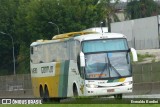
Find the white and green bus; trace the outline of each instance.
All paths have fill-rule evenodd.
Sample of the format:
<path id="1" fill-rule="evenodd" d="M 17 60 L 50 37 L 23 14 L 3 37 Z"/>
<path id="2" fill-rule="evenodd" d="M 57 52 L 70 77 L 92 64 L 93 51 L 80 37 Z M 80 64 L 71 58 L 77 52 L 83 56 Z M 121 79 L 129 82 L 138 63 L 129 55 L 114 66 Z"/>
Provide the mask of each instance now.
<path id="1" fill-rule="evenodd" d="M 133 82 L 130 53 L 132 51 L 133 61 L 137 61 L 137 54 L 135 49 L 128 47 L 127 39 L 124 35 L 115 33 L 106 33 L 80 32 L 72 32 L 70 33 L 62 34 L 54 36 L 51 40 L 39 40 L 31 44 L 30 49 L 30 61 L 31 75 L 33 91 L 35 97 L 50 98 L 62 98 L 78 96 L 100 96 L 113 95 L 117 98 L 122 98 L 122 94 L 127 93 L 132 93 Z"/>

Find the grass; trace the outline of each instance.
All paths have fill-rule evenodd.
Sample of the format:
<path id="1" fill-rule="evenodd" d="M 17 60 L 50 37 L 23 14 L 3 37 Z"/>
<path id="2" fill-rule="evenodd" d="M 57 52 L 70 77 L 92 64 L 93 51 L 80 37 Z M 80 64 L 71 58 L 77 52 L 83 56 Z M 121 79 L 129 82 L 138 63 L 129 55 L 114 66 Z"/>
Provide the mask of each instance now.
<path id="1" fill-rule="evenodd" d="M 76 107 L 152 107 L 150 106 L 155 107 L 159 107 L 160 101 L 159 104 L 130 104 L 132 99 L 114 100 L 116 99 L 90 99 L 86 98 L 88 99 L 79 99 L 73 100 L 73 103 L 76 103 L 74 104 L 69 104 L 62 102 L 58 104 L 34 104 L 36 105 L 30 104 L 27 105 L 23 104 L 24 105 L 19 104 L 5 105 L 0 105 L 0 107 L 23 107 L 21 106 L 26 107 L 73 107 L 71 106 Z M 137 99 L 137 101 L 143 100 L 141 99 Z M 68 102 L 72 102 L 72 100 L 70 101 Z M 124 102 L 127 101 L 126 104 Z M 120 104 L 123 102 L 124 104 Z M 144 99 L 143 99 L 144 101 L 146 100 Z M 102 104 L 100 103 L 101 101 L 102 103 Z M 84 104 L 85 103 L 87 104 Z M 111 104 L 108 104 L 109 103 Z"/>
<path id="2" fill-rule="evenodd" d="M 147 54 L 141 55 L 143 54 L 138 54 L 138 61 L 140 62 L 144 61 L 145 58 L 155 58 L 155 56 L 153 55 Z"/>
<path id="3" fill-rule="evenodd" d="M 160 105 L 158 104 L 44 104 L 40 105 L 0 105 L 0 107 L 23 107 L 21 106 L 26 107 L 89 107 L 87 106 L 92 107 L 159 107 Z"/>
<path id="4" fill-rule="evenodd" d="M 155 62 L 155 55 L 152 55 L 147 53 L 143 55 L 141 54 L 137 54 L 138 60 L 138 62 L 142 62 L 145 61 L 146 58 L 153 58 L 152 61 L 153 62 Z M 130 55 L 131 59 L 133 65 L 134 64 L 137 62 L 133 62 L 133 58 L 131 53 Z"/>

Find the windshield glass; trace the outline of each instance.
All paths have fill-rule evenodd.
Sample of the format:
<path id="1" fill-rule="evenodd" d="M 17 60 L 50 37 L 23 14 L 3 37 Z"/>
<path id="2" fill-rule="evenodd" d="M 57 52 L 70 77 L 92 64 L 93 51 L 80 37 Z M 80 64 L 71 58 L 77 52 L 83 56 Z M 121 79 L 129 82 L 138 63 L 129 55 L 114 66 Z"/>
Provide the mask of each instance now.
<path id="1" fill-rule="evenodd" d="M 115 51 L 128 50 L 127 40 L 124 38 L 118 38 L 116 39 L 107 39 L 99 40 L 85 41 L 83 43 L 83 51 L 84 53 L 97 52 L 111 51 Z"/>
<path id="2" fill-rule="evenodd" d="M 109 53 L 105 52 L 107 53 L 86 54 L 85 56 L 86 60 L 86 65 L 85 70 L 86 74 L 86 78 L 108 78 L 121 77 L 130 76 L 131 74 L 130 65 L 130 61 L 129 57 L 130 59 L 128 52 L 107 52 Z"/>

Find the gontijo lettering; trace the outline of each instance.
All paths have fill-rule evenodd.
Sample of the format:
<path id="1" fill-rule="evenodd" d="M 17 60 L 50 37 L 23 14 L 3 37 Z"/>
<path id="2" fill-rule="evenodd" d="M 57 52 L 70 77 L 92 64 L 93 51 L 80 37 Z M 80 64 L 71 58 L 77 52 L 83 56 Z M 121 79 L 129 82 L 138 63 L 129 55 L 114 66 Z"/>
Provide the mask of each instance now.
<path id="1" fill-rule="evenodd" d="M 41 67 L 41 73 L 52 73 L 53 71 L 53 66 L 44 66 L 46 67 Z"/>
<path id="2" fill-rule="evenodd" d="M 32 71 L 32 73 L 37 73 L 37 68 L 33 68 Z"/>

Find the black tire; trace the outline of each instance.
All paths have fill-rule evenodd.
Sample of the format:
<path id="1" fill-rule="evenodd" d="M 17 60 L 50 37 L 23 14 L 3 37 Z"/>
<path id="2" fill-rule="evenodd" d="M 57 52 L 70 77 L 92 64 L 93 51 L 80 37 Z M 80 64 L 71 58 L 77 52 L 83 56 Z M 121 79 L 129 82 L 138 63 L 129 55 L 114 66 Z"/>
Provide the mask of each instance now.
<path id="1" fill-rule="evenodd" d="M 48 88 L 49 87 L 45 86 L 44 95 L 43 101 L 45 102 L 49 102 L 50 101 Z"/>
<path id="2" fill-rule="evenodd" d="M 55 103 L 53 102 L 57 103 L 60 103 L 61 98 L 53 98 L 49 99 L 51 100 L 51 102 Z"/>
<path id="3" fill-rule="evenodd" d="M 40 84 L 39 93 L 41 98 L 43 99 L 44 95 L 43 88 Z"/>
<path id="4" fill-rule="evenodd" d="M 120 100 L 121 100 L 123 95 L 121 94 L 117 94 L 113 96 L 115 97 L 113 98 Z"/>
<path id="5" fill-rule="evenodd" d="M 74 83 L 73 88 L 73 95 L 74 97 L 78 97 L 78 91 L 76 85 Z"/>

